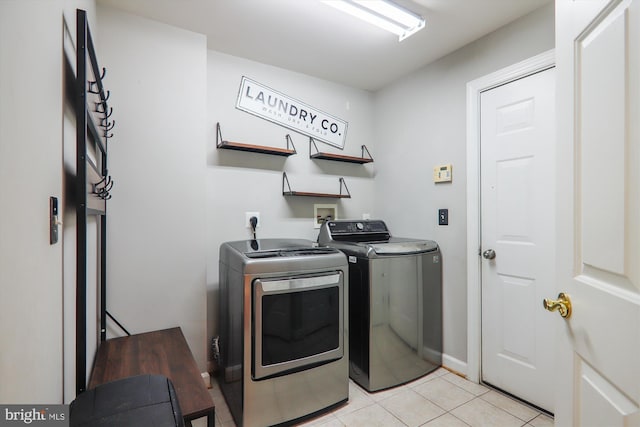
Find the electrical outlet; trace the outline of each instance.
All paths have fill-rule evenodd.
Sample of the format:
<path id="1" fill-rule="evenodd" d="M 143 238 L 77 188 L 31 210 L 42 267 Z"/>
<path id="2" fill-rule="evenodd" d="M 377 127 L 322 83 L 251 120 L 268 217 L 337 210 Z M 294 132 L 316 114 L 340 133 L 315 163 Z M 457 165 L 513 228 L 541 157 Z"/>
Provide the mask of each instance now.
<path id="1" fill-rule="evenodd" d="M 261 226 L 260 216 L 260 212 L 245 212 L 245 227 L 250 228 L 251 228 L 250 219 L 250 218 L 255 216 L 258 219 L 256 228 L 260 228 Z"/>

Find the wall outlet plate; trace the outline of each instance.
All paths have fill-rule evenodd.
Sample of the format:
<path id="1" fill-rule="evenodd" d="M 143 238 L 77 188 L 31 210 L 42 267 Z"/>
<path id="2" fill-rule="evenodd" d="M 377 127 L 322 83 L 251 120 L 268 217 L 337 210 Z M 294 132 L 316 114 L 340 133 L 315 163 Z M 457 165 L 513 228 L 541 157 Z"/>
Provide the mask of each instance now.
<path id="1" fill-rule="evenodd" d="M 255 216 L 258 220 L 256 228 L 261 228 L 260 212 L 245 212 L 245 227 L 250 228 L 251 228 L 250 219 L 251 217 Z"/>

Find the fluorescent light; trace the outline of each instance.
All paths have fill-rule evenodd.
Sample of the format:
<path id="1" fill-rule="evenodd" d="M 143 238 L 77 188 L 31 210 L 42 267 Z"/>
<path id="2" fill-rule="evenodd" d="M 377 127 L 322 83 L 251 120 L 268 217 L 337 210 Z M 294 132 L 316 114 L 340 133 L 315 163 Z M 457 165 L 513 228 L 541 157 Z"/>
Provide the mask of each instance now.
<path id="1" fill-rule="evenodd" d="M 395 4 L 390 1 L 384 0 L 321 0 L 326 4 L 386 30 L 399 36 L 399 42 L 415 33 L 425 27 L 425 21 L 422 17 Z"/>

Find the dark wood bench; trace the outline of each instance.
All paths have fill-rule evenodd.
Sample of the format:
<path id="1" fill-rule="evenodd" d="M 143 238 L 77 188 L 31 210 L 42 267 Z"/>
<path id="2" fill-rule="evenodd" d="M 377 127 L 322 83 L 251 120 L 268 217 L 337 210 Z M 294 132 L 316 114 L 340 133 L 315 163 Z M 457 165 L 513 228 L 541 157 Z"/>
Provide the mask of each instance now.
<path id="1" fill-rule="evenodd" d="M 206 416 L 208 427 L 215 427 L 215 405 L 206 387 L 182 332 L 180 328 L 167 329 L 106 340 L 99 347 L 88 386 L 90 389 L 104 383 L 135 375 L 148 374 L 157 374 L 164 375 L 172 381 L 185 422 L 188 426 L 192 420 Z"/>

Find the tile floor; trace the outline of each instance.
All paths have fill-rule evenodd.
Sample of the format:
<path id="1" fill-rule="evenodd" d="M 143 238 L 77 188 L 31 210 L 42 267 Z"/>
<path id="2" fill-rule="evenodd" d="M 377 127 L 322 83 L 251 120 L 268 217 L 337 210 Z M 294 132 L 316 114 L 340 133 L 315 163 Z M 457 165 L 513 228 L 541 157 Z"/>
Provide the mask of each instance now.
<path id="1" fill-rule="evenodd" d="M 427 427 L 534 427 L 553 426 L 553 419 L 545 414 L 484 386 L 470 382 L 444 369 L 440 368 L 431 374 L 403 386 L 375 393 L 368 393 L 350 380 L 348 403 L 316 418 L 309 420 L 300 425 L 307 427 L 377 427 L 416 427 L 420 426 Z M 214 379 L 210 392 L 216 405 L 216 427 L 236 427 L 220 389 Z"/>

